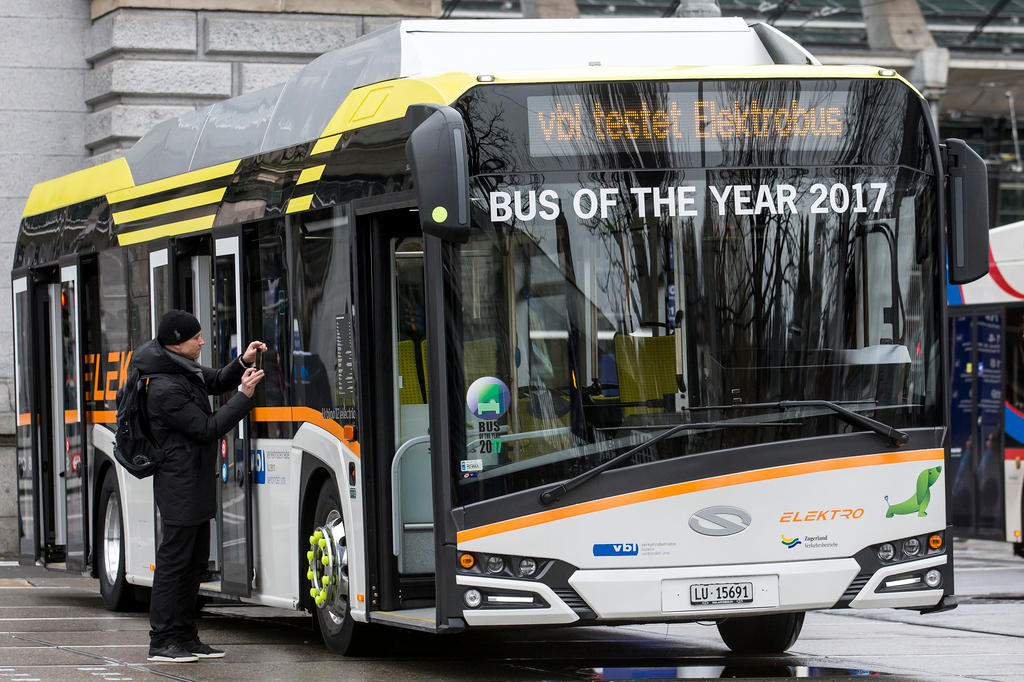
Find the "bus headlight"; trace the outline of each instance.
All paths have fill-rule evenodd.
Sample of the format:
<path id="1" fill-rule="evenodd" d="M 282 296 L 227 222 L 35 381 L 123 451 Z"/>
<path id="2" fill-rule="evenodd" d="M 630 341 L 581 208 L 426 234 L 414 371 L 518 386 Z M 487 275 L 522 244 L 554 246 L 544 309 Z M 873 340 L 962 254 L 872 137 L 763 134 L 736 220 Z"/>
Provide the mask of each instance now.
<path id="1" fill-rule="evenodd" d="M 531 558 L 522 558 L 519 563 L 519 573 L 523 576 L 532 576 L 536 571 L 537 566 L 535 561 Z"/>
<path id="2" fill-rule="evenodd" d="M 920 541 L 916 538 L 909 538 L 903 542 L 903 551 L 906 556 L 915 556 L 920 552 L 921 546 Z"/>
<path id="3" fill-rule="evenodd" d="M 501 573 L 504 569 L 504 560 L 499 556 L 491 556 L 487 558 L 486 566 L 488 573 L 496 574 Z"/>
<path id="4" fill-rule="evenodd" d="M 880 560 L 884 562 L 891 561 L 895 555 L 895 547 L 890 543 L 885 543 L 880 546 L 877 551 L 877 555 Z"/>
<path id="5" fill-rule="evenodd" d="M 464 594 L 464 601 L 467 606 L 471 608 L 475 608 L 479 607 L 482 601 L 482 595 L 477 589 L 469 589 Z"/>
<path id="6" fill-rule="evenodd" d="M 931 569 L 924 574 L 924 581 L 927 586 L 931 588 L 936 588 L 941 584 L 942 578 L 941 572 L 935 569 Z"/>

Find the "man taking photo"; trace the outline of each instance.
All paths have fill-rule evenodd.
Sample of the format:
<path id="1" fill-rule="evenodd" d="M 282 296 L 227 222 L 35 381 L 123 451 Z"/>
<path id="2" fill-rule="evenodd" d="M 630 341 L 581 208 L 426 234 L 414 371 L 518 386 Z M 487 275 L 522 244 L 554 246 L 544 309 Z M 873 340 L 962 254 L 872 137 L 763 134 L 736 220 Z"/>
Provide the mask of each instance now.
<path id="1" fill-rule="evenodd" d="M 162 538 L 157 552 L 150 608 L 150 636 L 149 661 L 187 662 L 224 656 L 224 652 L 202 643 L 198 635 L 197 621 L 199 585 L 208 566 L 210 543 L 210 521 L 216 514 L 217 443 L 250 411 L 255 388 L 265 374 L 254 366 L 258 353 L 266 351 L 266 344 L 253 340 L 242 354 L 217 371 L 197 363 L 204 342 L 198 319 L 187 311 L 171 310 L 160 321 L 156 338 L 142 345 L 133 355 L 132 365 L 148 378 L 147 404 L 150 427 L 154 442 L 160 447 L 161 459 L 154 476 L 154 495 L 162 520 Z M 209 395 L 221 395 L 237 385 L 237 392 L 215 412 L 210 407 Z"/>

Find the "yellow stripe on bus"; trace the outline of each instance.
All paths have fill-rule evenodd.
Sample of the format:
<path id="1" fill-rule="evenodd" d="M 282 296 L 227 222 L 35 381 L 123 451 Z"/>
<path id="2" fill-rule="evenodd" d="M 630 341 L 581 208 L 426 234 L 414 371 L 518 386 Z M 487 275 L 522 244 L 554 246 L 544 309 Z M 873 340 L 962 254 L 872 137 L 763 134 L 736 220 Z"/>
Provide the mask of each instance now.
<path id="1" fill-rule="evenodd" d="M 325 164 L 313 167 L 303 169 L 296 183 L 297 185 L 317 181 L 321 178 L 325 168 Z"/>
<path id="2" fill-rule="evenodd" d="M 311 150 L 310 155 L 311 156 L 334 150 L 340 138 L 340 134 L 341 133 L 318 139 Z"/>
<path id="3" fill-rule="evenodd" d="M 220 202 L 226 191 L 226 187 L 198 193 L 184 197 L 173 199 L 123 211 L 112 213 L 113 220 L 116 225 L 131 222 L 186 209 Z"/>
<path id="4" fill-rule="evenodd" d="M 943 460 L 945 452 L 940 448 L 858 456 L 810 462 L 730 474 L 654 488 L 581 503 L 469 529 L 457 533 L 457 543 L 465 542 L 568 518 L 644 502 L 702 491 L 749 483 L 821 472 L 907 462 Z"/>
<path id="5" fill-rule="evenodd" d="M 22 413 L 18 415 L 18 426 L 26 426 L 31 425 L 32 422 L 31 413 Z"/>
<path id="6" fill-rule="evenodd" d="M 306 196 L 297 197 L 290 199 L 286 209 L 286 213 L 291 213 L 304 211 L 309 209 L 313 196 L 311 195 L 304 195 Z"/>
<path id="7" fill-rule="evenodd" d="M 215 219 L 215 213 L 210 215 L 174 222 L 159 226 L 118 234 L 118 243 L 123 246 L 165 237 L 175 236 L 208 229 L 212 227 Z"/>
<path id="8" fill-rule="evenodd" d="M 320 137 L 325 137 L 376 123 L 403 118 L 409 105 L 419 103 L 449 104 L 470 88 L 478 84 L 474 77 L 464 73 L 449 73 L 434 77 L 421 79 L 406 78 L 369 85 L 351 91 L 326 126 Z"/>
<path id="9" fill-rule="evenodd" d="M 108 192 L 107 197 L 109 203 L 113 204 L 150 195 L 161 192 L 232 175 L 241 161 L 236 160 L 206 168 L 192 171 L 121 190 Z"/>
<path id="10" fill-rule="evenodd" d="M 67 424 L 77 423 L 79 421 L 78 410 L 64 410 L 64 423 Z"/>
<path id="11" fill-rule="evenodd" d="M 134 184 L 129 166 L 124 158 L 120 158 L 47 181 L 35 185 L 31 191 L 22 215 L 23 218 L 40 214 L 59 208 L 75 204 L 101 196 L 112 189 L 130 187 Z"/>
<path id="12" fill-rule="evenodd" d="M 112 424 L 116 423 L 116 411 L 93 410 L 95 411 L 86 411 L 86 421 L 89 423 L 93 423 Z"/>

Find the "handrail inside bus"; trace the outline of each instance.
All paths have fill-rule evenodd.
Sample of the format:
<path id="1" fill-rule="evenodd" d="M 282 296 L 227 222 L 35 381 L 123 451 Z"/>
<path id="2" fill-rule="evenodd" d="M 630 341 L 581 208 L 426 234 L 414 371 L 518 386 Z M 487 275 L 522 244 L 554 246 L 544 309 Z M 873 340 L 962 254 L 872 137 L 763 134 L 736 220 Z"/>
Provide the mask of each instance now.
<path id="1" fill-rule="evenodd" d="M 401 537 L 403 527 L 401 514 L 402 510 L 401 497 L 398 493 L 400 488 L 401 462 L 406 453 L 415 446 L 425 443 L 429 443 L 430 435 L 423 435 L 405 441 L 398 449 L 392 462 L 391 472 L 392 486 L 392 508 L 393 518 L 392 522 L 393 532 L 393 553 L 396 557 L 400 555 Z"/>

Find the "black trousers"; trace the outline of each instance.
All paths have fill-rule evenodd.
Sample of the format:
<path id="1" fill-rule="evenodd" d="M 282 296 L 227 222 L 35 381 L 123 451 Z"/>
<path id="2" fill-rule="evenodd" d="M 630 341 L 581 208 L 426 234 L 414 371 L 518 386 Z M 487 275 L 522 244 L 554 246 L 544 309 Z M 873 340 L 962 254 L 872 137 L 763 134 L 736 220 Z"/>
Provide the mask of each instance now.
<path id="1" fill-rule="evenodd" d="M 174 642 L 181 644 L 198 638 L 197 618 L 198 612 L 197 603 L 200 582 L 208 566 L 210 539 L 210 525 L 208 521 L 194 526 L 180 526 L 162 523 L 162 540 L 157 551 L 150 607 L 150 643 L 152 647 L 162 647 Z"/>

